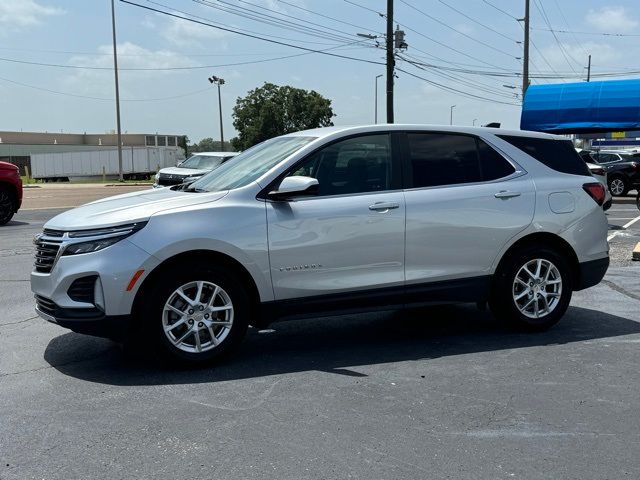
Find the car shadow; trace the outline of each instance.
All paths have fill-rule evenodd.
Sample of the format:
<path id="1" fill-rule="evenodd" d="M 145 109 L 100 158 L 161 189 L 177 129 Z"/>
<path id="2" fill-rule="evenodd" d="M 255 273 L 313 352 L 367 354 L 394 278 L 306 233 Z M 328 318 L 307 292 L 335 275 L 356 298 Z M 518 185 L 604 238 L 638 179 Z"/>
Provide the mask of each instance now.
<path id="1" fill-rule="evenodd" d="M 27 222 L 20 221 L 14 220 L 10 220 L 9 222 L 4 225 L 4 227 L 14 226 L 29 225 L 29 223 Z"/>
<path id="2" fill-rule="evenodd" d="M 490 314 L 465 305 L 372 314 L 312 319 L 274 324 L 275 333 L 263 333 L 251 329 L 238 353 L 218 366 L 192 370 L 173 368 L 142 358 L 131 358 L 117 345 L 107 340 L 70 333 L 51 339 L 43 357 L 55 369 L 68 376 L 96 383 L 124 386 L 205 383 L 284 374 L 305 371 L 321 371 L 348 376 L 367 376 L 357 371 L 357 366 L 412 360 L 426 360 L 456 355 L 568 343 L 640 333 L 640 322 L 594 310 L 572 307 L 558 325 L 548 331 L 540 333 L 515 333 L 502 328 Z"/>

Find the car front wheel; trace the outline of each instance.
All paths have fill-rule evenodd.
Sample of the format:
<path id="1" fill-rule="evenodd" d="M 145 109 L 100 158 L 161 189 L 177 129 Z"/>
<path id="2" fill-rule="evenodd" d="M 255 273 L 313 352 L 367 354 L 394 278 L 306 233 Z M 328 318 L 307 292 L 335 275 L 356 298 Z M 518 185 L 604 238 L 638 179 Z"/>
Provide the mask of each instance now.
<path id="1" fill-rule="evenodd" d="M 248 326 L 249 312 L 249 299 L 244 287 L 229 273 L 213 267 L 206 267 L 195 265 L 183 265 L 180 272 L 166 271 L 150 290 L 144 300 L 143 311 L 144 322 L 151 331 L 160 354 L 170 361 L 175 361 L 181 364 L 195 366 L 209 364 L 235 350 L 245 335 Z"/>
<path id="2" fill-rule="evenodd" d="M 572 278 L 568 263 L 556 251 L 548 248 L 529 247 L 516 252 L 504 261 L 495 277 L 490 300 L 491 309 L 497 318 L 519 329 L 534 331 L 546 330 L 558 322 L 567 310 L 572 294 Z"/>

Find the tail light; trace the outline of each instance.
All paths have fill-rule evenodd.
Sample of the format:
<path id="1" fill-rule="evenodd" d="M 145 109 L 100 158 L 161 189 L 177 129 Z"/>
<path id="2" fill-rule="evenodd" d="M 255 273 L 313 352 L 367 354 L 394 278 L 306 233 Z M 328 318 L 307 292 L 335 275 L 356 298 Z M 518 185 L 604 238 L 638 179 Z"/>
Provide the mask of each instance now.
<path id="1" fill-rule="evenodd" d="M 591 174 L 594 175 L 604 176 L 605 175 L 605 171 L 604 168 L 594 168 L 590 169 Z"/>
<path id="2" fill-rule="evenodd" d="M 593 183 L 587 183 L 583 185 L 583 188 L 589 195 L 598 205 L 602 206 L 605 200 L 606 193 L 603 185 L 598 182 Z"/>

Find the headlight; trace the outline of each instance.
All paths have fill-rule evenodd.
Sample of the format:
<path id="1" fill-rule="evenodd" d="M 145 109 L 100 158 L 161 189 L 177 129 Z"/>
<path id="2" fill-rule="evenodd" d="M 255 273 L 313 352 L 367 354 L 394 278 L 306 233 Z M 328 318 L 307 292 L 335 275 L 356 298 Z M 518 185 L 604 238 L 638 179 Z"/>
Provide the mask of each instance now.
<path id="1" fill-rule="evenodd" d="M 90 238 L 90 240 L 74 243 L 67 244 L 62 254 L 63 256 L 90 253 L 98 251 L 108 247 L 133 234 L 145 226 L 147 222 L 131 224 L 120 226 L 101 229 L 88 230 L 69 232 L 69 238 Z"/>

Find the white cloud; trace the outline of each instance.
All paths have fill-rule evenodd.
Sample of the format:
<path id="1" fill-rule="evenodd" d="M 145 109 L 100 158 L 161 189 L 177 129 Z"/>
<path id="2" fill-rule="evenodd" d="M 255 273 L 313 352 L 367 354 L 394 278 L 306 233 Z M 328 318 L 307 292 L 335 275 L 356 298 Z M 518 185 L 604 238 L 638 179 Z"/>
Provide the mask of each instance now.
<path id="1" fill-rule="evenodd" d="M 131 68 L 150 69 L 197 66 L 197 63 L 181 54 L 168 50 L 150 50 L 130 42 L 118 43 L 118 65 L 120 73 L 120 82 L 123 98 L 130 97 L 145 97 L 144 93 L 139 93 L 148 87 L 150 79 L 156 79 L 185 71 L 177 70 L 125 70 Z M 79 94 L 104 97 L 113 96 L 113 61 L 111 44 L 98 47 L 96 56 L 74 56 L 69 59 L 69 64 L 92 68 L 90 69 L 76 70 L 69 76 L 65 78 L 64 84 L 67 90 L 72 90 Z"/>
<path id="2" fill-rule="evenodd" d="M 623 33 L 635 31 L 639 23 L 631 15 L 623 6 L 606 6 L 598 10 L 590 9 L 586 16 L 586 22 L 599 31 L 604 32 L 610 32 Z"/>
<path id="3" fill-rule="evenodd" d="M 55 15 L 59 15 L 65 13 L 62 9 L 43 5 L 33 0 L 0 0 L 0 28 L 5 29 L 16 29 L 41 24 L 43 18 Z"/>
<path id="4" fill-rule="evenodd" d="M 616 69 L 620 66 L 615 64 L 622 59 L 622 52 L 606 43 L 587 42 L 580 45 L 567 43 L 563 43 L 564 49 L 569 60 L 578 74 L 584 74 L 586 77 L 586 72 L 582 67 L 586 67 L 588 60 L 588 54 L 592 54 L 593 64 L 594 67 L 601 71 L 608 69 Z M 541 49 L 542 54 L 548 63 L 558 72 L 572 72 L 563 53 L 556 44 Z M 549 71 L 549 67 L 538 53 L 532 53 L 534 61 L 537 67 L 546 72 Z"/>
<path id="5" fill-rule="evenodd" d="M 179 46 L 200 45 L 205 41 L 211 41 L 219 39 L 225 36 L 226 32 L 215 28 L 202 25 L 185 20 L 176 18 L 172 18 L 167 25 L 161 27 L 161 33 L 163 37 L 173 44 Z"/>

